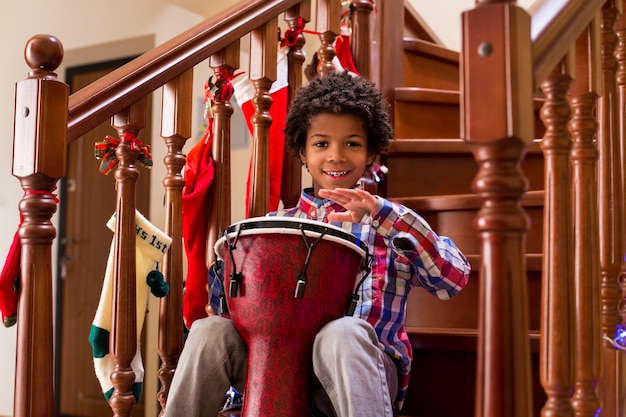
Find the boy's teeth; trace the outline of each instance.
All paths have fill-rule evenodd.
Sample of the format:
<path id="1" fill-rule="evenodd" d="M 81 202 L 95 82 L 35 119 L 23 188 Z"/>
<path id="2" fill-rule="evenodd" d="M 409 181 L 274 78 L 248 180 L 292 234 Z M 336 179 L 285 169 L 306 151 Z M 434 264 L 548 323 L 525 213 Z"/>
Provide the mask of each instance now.
<path id="1" fill-rule="evenodd" d="M 346 174 L 348 172 L 346 171 L 334 171 L 332 172 L 328 172 L 326 173 L 332 176 L 341 176 Z"/>

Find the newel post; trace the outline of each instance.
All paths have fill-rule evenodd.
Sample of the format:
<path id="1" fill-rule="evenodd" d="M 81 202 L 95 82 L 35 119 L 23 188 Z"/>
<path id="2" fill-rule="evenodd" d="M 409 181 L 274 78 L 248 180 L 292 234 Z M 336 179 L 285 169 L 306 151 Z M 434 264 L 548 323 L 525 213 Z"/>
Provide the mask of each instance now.
<path id="1" fill-rule="evenodd" d="M 525 253 L 528 218 L 521 206 L 521 199 L 527 188 L 527 182 L 520 167 L 526 145 L 533 140 L 533 89 L 530 29 L 530 18 L 524 10 L 516 6 L 514 1 L 499 2 L 495 1 L 478 1 L 476 8 L 462 14 L 463 40 L 461 77 L 462 85 L 462 136 L 469 144 L 479 165 L 479 170 L 473 184 L 474 191 L 483 202 L 475 220 L 475 227 L 481 240 L 480 291 L 476 407 L 475 415 L 479 417 L 530 417 L 532 413 L 531 374 Z"/>
<path id="2" fill-rule="evenodd" d="M 17 356 L 16 366 L 14 416 L 53 416 L 54 410 L 52 266 L 52 244 L 57 233 L 50 219 L 57 209 L 57 201 L 54 192 L 57 181 L 66 173 L 66 148 L 69 87 L 59 80 L 54 72 L 63 60 L 63 47 L 59 40 L 49 35 L 36 35 L 27 42 L 25 49 L 25 59 L 31 70 L 27 79 L 17 83 L 15 93 L 14 145 L 13 152 L 13 175 L 19 179 L 24 192 L 19 208 L 22 218 L 19 234 L 22 247 L 20 289 L 18 305 Z"/>

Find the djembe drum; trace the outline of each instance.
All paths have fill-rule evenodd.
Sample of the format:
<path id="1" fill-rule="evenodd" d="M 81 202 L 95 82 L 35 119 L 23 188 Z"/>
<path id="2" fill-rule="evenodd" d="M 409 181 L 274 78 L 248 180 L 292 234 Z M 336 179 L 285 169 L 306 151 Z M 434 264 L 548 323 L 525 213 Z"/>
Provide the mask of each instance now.
<path id="1" fill-rule="evenodd" d="M 224 288 L 228 311 L 233 323 L 248 347 L 248 370 L 244 393 L 242 417 L 291 417 L 306 416 L 311 355 L 314 338 L 325 324 L 352 312 L 357 299 L 358 279 L 364 276 L 367 247 L 354 236 L 337 227 L 322 222 L 284 217 L 256 217 L 232 224 L 215 244 L 215 252 L 223 264 Z"/>

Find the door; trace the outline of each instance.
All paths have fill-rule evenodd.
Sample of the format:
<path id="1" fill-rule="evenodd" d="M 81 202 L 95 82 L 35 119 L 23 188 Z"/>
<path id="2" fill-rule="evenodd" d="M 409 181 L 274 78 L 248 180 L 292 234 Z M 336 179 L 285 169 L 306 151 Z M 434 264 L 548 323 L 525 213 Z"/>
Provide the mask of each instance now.
<path id="1" fill-rule="evenodd" d="M 61 188 L 59 231 L 59 280 L 57 284 L 56 376 L 58 416 L 79 417 L 107 417 L 112 415 L 112 411 L 104 396 L 94 370 L 92 350 L 88 338 L 92 322 L 98 305 L 113 233 L 105 226 L 115 209 L 115 181 L 113 172 L 105 176 L 98 171 L 99 162 L 94 156 L 94 144 L 108 135 L 117 138 L 117 134 L 107 121 L 74 142 L 68 148 L 68 171 Z M 125 63 L 128 59 L 68 69 L 66 80 L 72 92 L 76 91 Z M 140 175 L 137 185 L 137 208 L 148 217 L 149 191 L 149 171 L 139 166 Z M 138 137 L 145 145 L 150 143 L 150 120 L 145 128 Z M 143 416 L 143 395 L 139 403 L 134 407 L 133 416 Z"/>

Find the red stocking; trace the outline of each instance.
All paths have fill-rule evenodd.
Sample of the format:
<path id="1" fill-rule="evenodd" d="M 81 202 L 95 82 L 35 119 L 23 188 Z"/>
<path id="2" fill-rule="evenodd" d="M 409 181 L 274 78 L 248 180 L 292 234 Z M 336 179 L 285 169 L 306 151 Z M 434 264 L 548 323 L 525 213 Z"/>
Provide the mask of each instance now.
<path id="1" fill-rule="evenodd" d="M 17 320 L 17 313 L 18 287 L 20 273 L 21 253 L 21 246 L 18 233 L 16 231 L 12 244 L 10 248 L 2 271 L 0 277 L 0 307 L 3 323 L 5 327 L 13 326 Z"/>
<path id="2" fill-rule="evenodd" d="M 206 263 L 206 244 L 208 224 L 209 195 L 208 190 L 213 178 L 214 170 L 211 153 L 212 141 L 212 119 L 210 119 L 205 134 L 189 153 L 184 171 L 185 186 L 182 198 L 182 230 L 188 265 L 186 282 L 183 298 L 183 317 L 187 328 L 191 328 L 192 323 L 197 319 L 207 316 L 205 308 L 209 301 L 206 287 L 208 280 L 208 269 Z"/>

